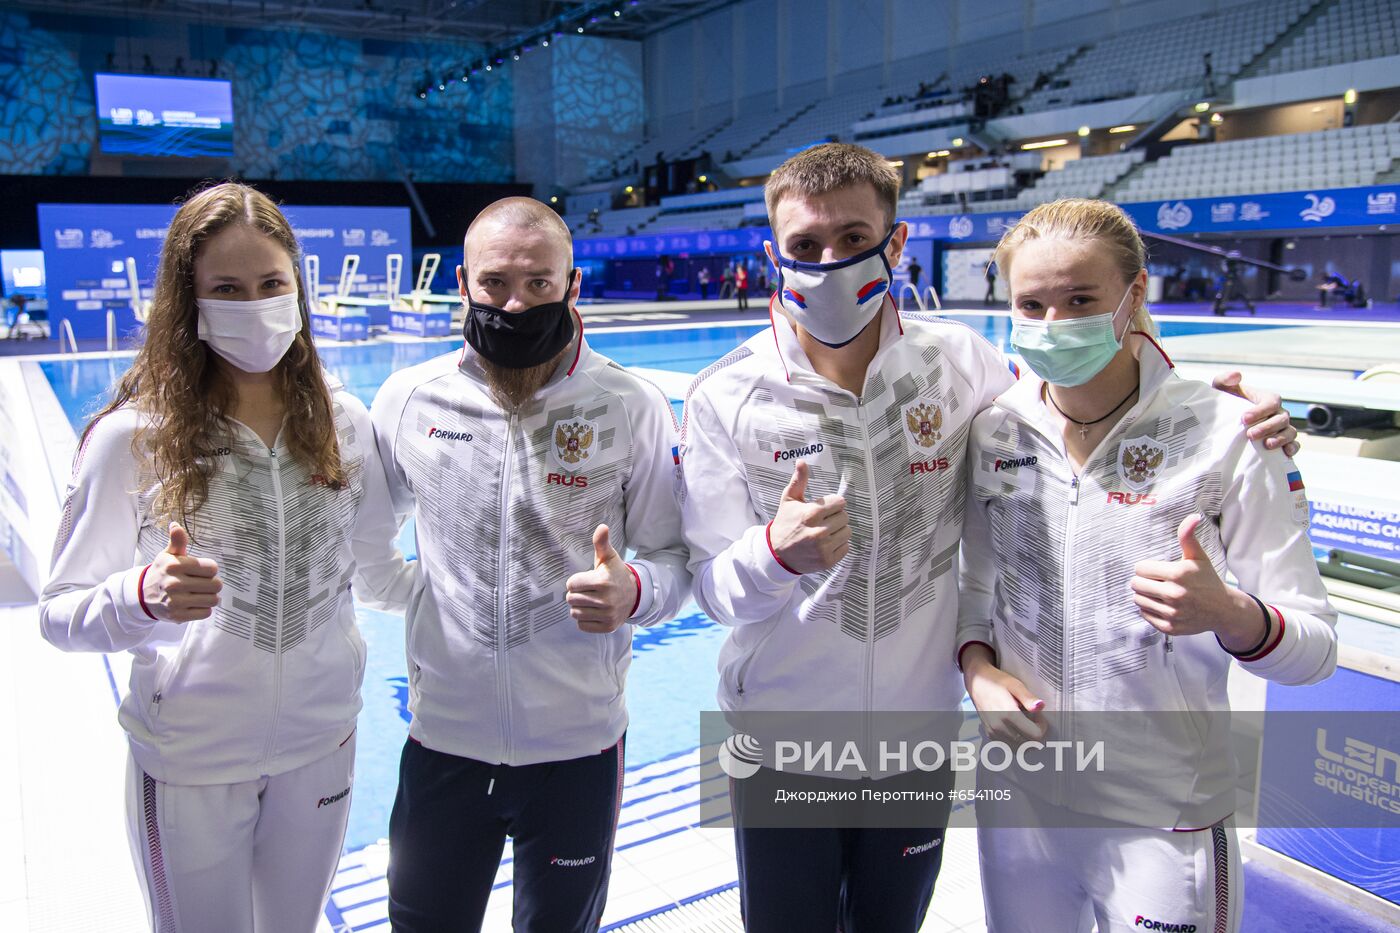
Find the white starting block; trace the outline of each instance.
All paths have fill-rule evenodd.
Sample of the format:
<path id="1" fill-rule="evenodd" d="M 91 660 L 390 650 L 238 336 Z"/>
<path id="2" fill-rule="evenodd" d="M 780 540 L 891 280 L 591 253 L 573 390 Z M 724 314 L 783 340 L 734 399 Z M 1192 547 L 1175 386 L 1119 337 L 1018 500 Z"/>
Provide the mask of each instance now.
<path id="1" fill-rule="evenodd" d="M 461 303 L 461 296 L 432 293 L 431 283 L 441 262 L 441 254 L 429 253 L 423 257 L 413 291 L 401 298 L 396 298 L 391 308 L 389 326 L 390 332 L 424 337 L 448 337 L 453 331 L 453 312 Z M 401 257 L 393 256 L 400 260 L 398 273 L 391 273 L 391 294 L 396 294 L 402 262 Z"/>
<path id="2" fill-rule="evenodd" d="M 358 303 L 362 299 L 352 299 L 349 293 L 359 261 L 359 255 L 349 253 L 343 261 L 340 281 L 334 294 L 322 297 L 319 293 L 319 256 L 307 255 L 304 260 L 304 276 L 308 288 L 317 298 L 311 313 L 312 332 L 314 336 L 343 341 L 367 339 L 370 321 L 369 315 Z"/>

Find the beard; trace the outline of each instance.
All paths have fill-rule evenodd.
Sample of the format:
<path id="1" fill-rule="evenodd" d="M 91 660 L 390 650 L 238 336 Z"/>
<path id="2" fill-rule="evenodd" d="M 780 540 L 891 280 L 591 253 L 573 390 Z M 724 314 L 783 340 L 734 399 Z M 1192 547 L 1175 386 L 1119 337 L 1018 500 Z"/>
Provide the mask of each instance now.
<path id="1" fill-rule="evenodd" d="M 575 345 L 571 340 L 568 345 L 550 360 L 534 366 L 523 368 L 512 368 L 500 366 L 480 356 L 479 362 L 486 380 L 489 392 L 503 410 L 512 411 L 518 409 L 532 398 L 550 379 L 565 356 Z"/>

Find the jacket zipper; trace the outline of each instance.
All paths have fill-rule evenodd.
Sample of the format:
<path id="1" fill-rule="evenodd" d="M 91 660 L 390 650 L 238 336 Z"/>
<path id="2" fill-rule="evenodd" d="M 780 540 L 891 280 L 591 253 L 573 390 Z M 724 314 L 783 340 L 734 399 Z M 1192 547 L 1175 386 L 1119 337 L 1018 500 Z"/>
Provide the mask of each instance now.
<path id="1" fill-rule="evenodd" d="M 1062 602 L 1061 621 L 1064 649 L 1062 656 L 1062 681 L 1060 703 L 1061 721 L 1066 738 L 1074 735 L 1073 718 L 1074 709 L 1072 683 L 1074 641 L 1071 631 L 1072 591 L 1074 542 L 1077 532 L 1078 505 L 1084 477 L 1106 446 L 1119 437 L 1136 421 L 1135 405 L 1112 430 L 1099 441 L 1084 461 L 1079 473 L 1075 473 L 1062 435 L 1058 432 L 1048 435 L 1053 441 L 1071 475 L 1065 535 L 1065 546 L 1062 558 Z M 1074 803 L 1068 799 L 1065 774 L 1056 773 L 1056 802 L 1071 807 Z"/>
<path id="2" fill-rule="evenodd" d="M 1070 614 L 1073 603 L 1072 598 L 1073 577 L 1072 568 L 1073 546 L 1078 504 L 1081 487 L 1081 476 L 1072 472 L 1072 466 L 1065 532 L 1065 545 L 1062 557 L 1062 606 L 1061 617 L 1063 650 L 1062 657 L 1060 712 L 1067 720 L 1072 704 L 1071 676 L 1073 668 L 1072 657 L 1074 641 L 1071 633 Z M 1057 771 L 1055 803 L 1067 804 L 1063 773 Z M 1066 735 L 1073 733 L 1065 721 Z M 1066 466 L 1069 462 L 1066 455 Z"/>
<path id="3" fill-rule="evenodd" d="M 501 470 L 499 510 L 497 585 L 496 592 L 496 667 L 498 702 L 498 716 L 501 733 L 502 760 L 508 762 L 511 756 L 510 725 L 506 629 L 506 591 L 508 567 L 508 506 L 511 457 L 517 421 L 517 414 L 512 412 L 508 420 L 506 441 Z"/>
<path id="4" fill-rule="evenodd" d="M 867 412 L 860 399 L 857 399 L 856 415 L 862 429 L 862 443 L 871 507 L 871 548 L 867 578 L 866 681 L 865 728 L 862 745 L 867 745 L 870 739 L 870 726 L 874 713 L 874 641 L 877 563 L 879 555 L 880 531 L 877 481 L 871 448 Z"/>
<path id="5" fill-rule="evenodd" d="M 273 697 L 274 701 L 273 714 L 270 722 L 264 755 L 264 772 L 272 756 L 280 711 L 282 692 L 283 657 L 282 652 L 282 622 L 285 588 L 285 544 L 285 506 L 280 478 L 280 463 L 275 449 L 270 449 L 272 483 L 277 511 L 276 521 L 278 530 L 278 562 L 275 648 Z"/>

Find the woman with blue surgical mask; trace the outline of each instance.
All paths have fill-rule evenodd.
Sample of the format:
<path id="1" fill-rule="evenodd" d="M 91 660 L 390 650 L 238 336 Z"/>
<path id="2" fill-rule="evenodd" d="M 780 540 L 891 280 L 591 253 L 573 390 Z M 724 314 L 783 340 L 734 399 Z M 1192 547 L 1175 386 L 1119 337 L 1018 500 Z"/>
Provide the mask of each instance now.
<path id="1" fill-rule="evenodd" d="M 957 659 L 987 738 L 1018 746 L 1040 740 L 1105 740 L 1107 769 L 1091 774 L 1018 766 L 979 774 L 979 846 L 988 929 L 996 933 L 1097 928 L 1104 933 L 1150 928 L 1234 933 L 1240 925 L 1240 862 L 1233 819 L 1235 776 L 1225 683 L 1232 663 L 1280 684 L 1308 684 L 1329 677 L 1336 664 L 1335 614 L 1328 603 L 1307 537 L 1308 507 L 1298 467 L 1273 444 L 1251 440 L 1240 425 L 1247 402 L 1176 374 L 1143 303 L 1147 284 L 1144 246 L 1129 217 L 1109 203 L 1071 198 L 1035 208 L 1002 237 L 995 258 L 1012 295 L 1012 344 L 1031 371 L 974 420 L 968 451 L 968 501 L 962 553 Z"/>
<path id="2" fill-rule="evenodd" d="M 128 735 L 127 812 L 131 846 L 153 931 L 193 930 L 238 933 L 315 931 L 341 852 L 349 808 L 365 646 L 356 628 L 351 590 L 383 608 L 403 608 L 414 586 L 414 571 L 393 547 L 397 529 L 368 414 L 363 404 L 327 376 L 312 343 L 295 237 L 285 217 L 267 197 L 244 185 L 226 183 L 197 192 L 176 211 L 164 243 L 142 347 L 108 403 L 84 430 L 58 530 L 51 574 L 39 606 L 45 639 L 67 651 L 130 652 L 132 675 L 117 718 Z"/>

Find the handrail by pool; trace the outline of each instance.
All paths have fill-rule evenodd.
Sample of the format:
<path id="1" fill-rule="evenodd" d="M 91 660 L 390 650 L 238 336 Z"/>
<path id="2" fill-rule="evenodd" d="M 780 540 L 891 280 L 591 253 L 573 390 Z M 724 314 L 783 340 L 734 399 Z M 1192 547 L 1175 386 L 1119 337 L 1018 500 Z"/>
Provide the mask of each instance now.
<path id="1" fill-rule="evenodd" d="M 61 318 L 59 337 L 59 348 L 60 354 L 64 352 L 64 338 L 66 334 L 72 354 L 78 354 L 78 349 L 76 343 L 76 338 L 69 318 Z"/>

